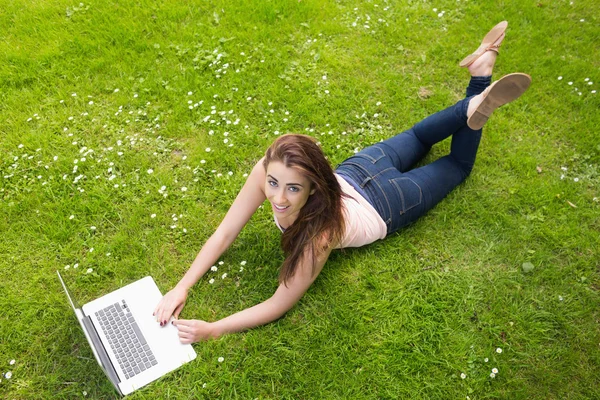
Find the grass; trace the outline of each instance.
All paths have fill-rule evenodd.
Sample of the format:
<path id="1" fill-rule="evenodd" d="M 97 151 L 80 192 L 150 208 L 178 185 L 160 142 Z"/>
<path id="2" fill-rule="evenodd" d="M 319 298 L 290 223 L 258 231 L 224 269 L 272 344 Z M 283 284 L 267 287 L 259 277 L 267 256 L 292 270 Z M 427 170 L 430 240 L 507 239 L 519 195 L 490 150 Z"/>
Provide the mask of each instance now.
<path id="1" fill-rule="evenodd" d="M 511 0 L 496 4 L 475 1 L 399 2 L 320 1 L 86 2 L 22 0 L 2 3 L 0 45 L 0 364 L 1 377 L 0 398 L 112 398 L 116 395 L 98 368 L 65 300 L 54 270 L 60 269 L 81 304 L 150 273 L 164 293 L 177 282 L 226 212 L 249 171 L 278 132 L 306 133 L 318 138 L 334 165 L 364 146 L 395 134 L 462 97 L 469 75 L 456 66 L 493 24 L 506 18 L 510 25 L 494 76 L 520 71 L 533 75 L 533 85 L 525 97 L 496 113 L 486 128 L 472 177 L 421 220 L 391 237 L 367 247 L 336 252 L 306 296 L 282 319 L 254 330 L 195 345 L 198 359 L 135 393 L 130 398 L 428 398 L 588 399 L 597 397 L 599 353 L 599 136 L 597 44 L 600 32 L 592 1 L 529 2 Z M 224 257 L 217 273 L 208 272 L 191 294 L 182 317 L 216 320 L 268 298 L 275 289 L 282 256 L 270 211 L 261 208 Z M 443 142 L 423 162 L 430 162 L 449 150 Z M 528 273 L 521 266 L 527 261 L 535 267 Z M 493 380 L 489 375 L 493 367 L 500 371 Z"/>

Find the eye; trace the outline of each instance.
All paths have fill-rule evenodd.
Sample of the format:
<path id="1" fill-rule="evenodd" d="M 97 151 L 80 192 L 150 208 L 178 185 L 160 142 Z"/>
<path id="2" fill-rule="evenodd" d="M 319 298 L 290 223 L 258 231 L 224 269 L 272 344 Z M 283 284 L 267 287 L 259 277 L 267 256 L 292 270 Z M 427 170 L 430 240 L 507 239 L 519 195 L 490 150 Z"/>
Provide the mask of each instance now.
<path id="1" fill-rule="evenodd" d="M 268 184 L 272 187 L 277 187 L 277 182 L 270 180 L 269 179 Z"/>
<path id="2" fill-rule="evenodd" d="M 301 190 L 298 187 L 292 186 L 288 188 L 290 189 L 289 190 L 292 192 L 298 192 Z"/>

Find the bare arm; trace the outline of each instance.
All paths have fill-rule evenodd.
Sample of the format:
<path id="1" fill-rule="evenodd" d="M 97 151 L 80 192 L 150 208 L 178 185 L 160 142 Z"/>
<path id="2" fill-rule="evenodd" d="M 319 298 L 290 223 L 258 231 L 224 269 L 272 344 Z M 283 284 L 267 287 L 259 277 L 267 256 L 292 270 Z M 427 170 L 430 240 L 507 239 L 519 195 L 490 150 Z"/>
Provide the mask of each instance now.
<path id="1" fill-rule="evenodd" d="M 178 327 L 180 339 L 184 343 L 190 343 L 211 338 L 217 338 L 225 334 L 245 330 L 271 322 L 281 317 L 297 303 L 314 281 L 322 269 L 331 251 L 331 247 L 318 257 L 315 273 L 312 272 L 312 265 L 305 258 L 298 267 L 294 276 L 287 285 L 281 284 L 271 298 L 261 303 L 220 320 L 212 323 L 196 320 L 177 320 L 172 322 Z"/>
<path id="2" fill-rule="evenodd" d="M 184 276 L 176 286 L 176 287 L 166 294 L 157 306 L 154 313 L 157 321 L 163 324 L 173 315 L 178 316 L 184 305 L 187 292 L 209 269 L 232 243 L 257 209 L 265 201 L 264 186 L 266 175 L 261 159 L 253 168 L 244 185 L 221 223 L 215 232 L 206 242 Z"/>

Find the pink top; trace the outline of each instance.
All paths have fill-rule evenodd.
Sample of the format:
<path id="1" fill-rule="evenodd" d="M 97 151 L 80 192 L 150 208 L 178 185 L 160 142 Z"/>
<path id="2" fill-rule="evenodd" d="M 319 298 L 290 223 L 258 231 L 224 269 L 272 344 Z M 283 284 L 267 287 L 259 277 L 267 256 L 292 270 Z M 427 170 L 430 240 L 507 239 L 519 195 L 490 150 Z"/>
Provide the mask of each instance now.
<path id="1" fill-rule="evenodd" d="M 338 175 L 335 174 L 343 192 L 351 197 L 343 197 L 342 202 L 344 211 L 345 227 L 345 234 L 341 244 L 334 248 L 360 247 L 386 237 L 387 232 L 387 228 L 385 223 L 377 212 L 370 203 L 355 190 L 348 182 Z M 278 228 L 283 232 L 283 230 L 274 214 L 274 220 Z"/>

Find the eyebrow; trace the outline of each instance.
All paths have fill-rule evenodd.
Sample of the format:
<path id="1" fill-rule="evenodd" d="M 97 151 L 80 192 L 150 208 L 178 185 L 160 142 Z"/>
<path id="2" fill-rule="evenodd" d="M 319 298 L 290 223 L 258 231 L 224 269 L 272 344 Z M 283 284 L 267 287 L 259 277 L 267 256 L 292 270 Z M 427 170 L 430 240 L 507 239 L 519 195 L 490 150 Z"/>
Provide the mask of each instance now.
<path id="1" fill-rule="evenodd" d="M 303 185 L 298 183 L 288 183 L 285 185 L 290 186 L 298 186 L 303 187 Z M 279 183 L 279 182 L 276 178 L 269 174 L 267 176 L 269 177 L 276 182 Z"/>

